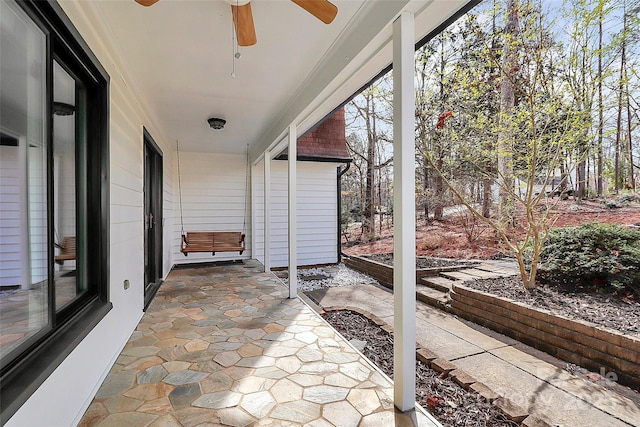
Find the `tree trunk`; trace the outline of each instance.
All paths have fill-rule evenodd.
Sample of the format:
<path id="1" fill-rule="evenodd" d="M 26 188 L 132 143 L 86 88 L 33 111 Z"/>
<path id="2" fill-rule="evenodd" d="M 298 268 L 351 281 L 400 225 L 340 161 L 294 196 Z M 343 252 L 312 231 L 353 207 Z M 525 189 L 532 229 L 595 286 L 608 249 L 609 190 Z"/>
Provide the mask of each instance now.
<path id="1" fill-rule="evenodd" d="M 375 128 L 374 130 L 375 121 L 372 116 L 374 110 L 373 99 L 373 94 L 369 92 L 366 96 L 366 106 L 367 116 L 366 120 L 367 134 L 367 170 L 366 175 L 365 198 L 363 225 L 363 232 L 371 237 L 375 234 L 374 214 L 375 210 L 374 200 L 375 196 L 374 174 L 375 170 Z"/>
<path id="2" fill-rule="evenodd" d="M 434 207 L 434 220 L 443 220 L 443 192 L 444 186 L 442 176 L 438 173 L 435 178 L 435 197 L 436 203 Z M 443 159 L 442 152 L 439 148 L 437 163 L 437 167 L 441 172 L 444 164 Z"/>
<path id="3" fill-rule="evenodd" d="M 602 198 L 603 192 L 603 140 L 603 135 L 604 121 L 603 112 L 604 108 L 603 103 L 603 95 L 602 90 L 603 86 L 602 67 L 602 63 L 603 57 L 602 52 L 603 30 L 603 6 L 600 4 L 599 21 L 599 31 L 598 54 L 598 69 L 597 73 L 598 89 L 598 130 L 596 178 L 597 196 Z"/>
<path id="4" fill-rule="evenodd" d="M 498 210 L 500 218 L 503 224 L 510 226 L 514 226 L 514 199 L 513 195 L 514 187 L 513 162 L 513 113 L 515 102 L 515 95 L 513 82 L 517 69 L 518 6 L 518 0 L 507 0 L 507 20 L 505 34 L 504 51 L 502 61 L 502 74 L 500 84 L 500 122 L 497 141 L 498 159 L 498 171 L 501 181 Z"/>
<path id="5" fill-rule="evenodd" d="M 444 52 L 445 48 L 444 43 L 444 33 L 440 33 L 440 71 L 439 76 L 440 114 L 445 113 L 445 83 L 444 79 L 445 71 L 445 63 Z M 434 197 L 435 201 L 434 212 L 434 220 L 443 220 L 443 190 L 444 186 L 441 174 L 437 174 L 435 178 L 435 193 Z M 437 159 L 437 168 L 442 172 L 444 152 L 443 151 L 443 141 L 444 123 L 442 129 L 436 129 L 434 140 L 434 147 L 436 151 Z"/>
<path id="6" fill-rule="evenodd" d="M 626 101 L 627 117 L 627 134 L 629 154 L 629 185 L 630 189 L 635 191 L 636 185 L 635 186 L 634 167 L 633 150 L 632 127 L 632 118 L 630 101 L 629 80 L 625 63 L 625 71 L 626 93 L 627 97 Z M 625 17 L 626 20 L 626 14 Z"/>
<path id="7" fill-rule="evenodd" d="M 623 100 L 624 78 L 624 71 L 626 63 L 626 12 L 623 19 L 623 37 L 621 51 L 621 55 L 619 76 L 618 99 L 618 104 L 616 126 L 615 151 L 614 158 L 614 174 L 615 184 L 614 188 L 617 195 L 620 188 L 621 177 L 620 176 L 620 155 L 621 147 L 620 145 L 622 133 L 622 120 Z"/>
<path id="8" fill-rule="evenodd" d="M 579 162 L 576 169 L 576 173 L 577 187 L 576 191 L 578 199 L 584 199 L 586 196 L 586 161 L 584 158 L 584 152 L 581 152 L 581 156 L 582 158 Z"/>
<path id="9" fill-rule="evenodd" d="M 483 178 L 483 186 L 482 209 L 482 215 L 486 218 L 490 218 L 491 198 L 492 200 L 491 189 L 492 181 L 488 178 Z"/>
<path id="10" fill-rule="evenodd" d="M 485 175 L 483 182 L 482 216 L 489 219 L 491 215 L 491 207 L 493 199 L 492 188 L 493 181 L 489 176 Z M 496 23 L 496 0 L 494 0 L 493 3 L 492 22 L 491 39 L 491 49 L 492 55 L 495 55 L 497 38 Z M 492 149 L 492 139 L 487 137 L 486 148 L 490 153 Z M 490 70 L 490 75 L 493 76 L 495 71 L 494 61 L 491 61 Z M 491 161 L 489 160 L 485 166 L 487 171 L 492 169 Z"/>
<path id="11" fill-rule="evenodd" d="M 429 201 L 427 197 L 427 191 L 429 188 L 429 168 L 427 163 L 425 160 L 424 169 L 424 178 L 423 187 L 425 191 L 424 192 L 425 196 L 424 197 L 424 210 L 425 220 L 428 221 L 430 212 L 429 211 Z"/>

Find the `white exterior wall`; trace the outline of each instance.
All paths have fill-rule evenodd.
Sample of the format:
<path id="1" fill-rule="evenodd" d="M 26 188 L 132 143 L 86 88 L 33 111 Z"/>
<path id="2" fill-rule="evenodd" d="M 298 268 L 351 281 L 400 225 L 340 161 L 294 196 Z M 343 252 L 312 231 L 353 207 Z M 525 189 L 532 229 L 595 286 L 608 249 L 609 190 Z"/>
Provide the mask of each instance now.
<path id="1" fill-rule="evenodd" d="M 63 8 L 110 76 L 110 124 L 109 128 L 110 150 L 110 254 L 109 293 L 113 308 L 106 316 L 45 381 L 8 422 L 6 426 L 67 426 L 76 425 L 142 316 L 144 299 L 143 216 L 143 125 L 147 129 L 163 152 L 163 192 L 164 230 L 163 277 L 167 274 L 173 262 L 172 246 L 174 242 L 173 163 L 174 142 L 168 142 L 162 131 L 145 108 L 146 102 L 135 95 L 133 82 L 128 83 L 127 67 L 120 60 L 103 23 L 92 14 L 84 2 L 59 1 Z M 124 291 L 123 282 L 127 278 L 132 285 Z"/>
<path id="2" fill-rule="evenodd" d="M 19 147 L 0 146 L 0 286 L 24 286 L 21 267 L 21 258 L 24 244 L 21 217 L 22 205 L 21 191 L 24 187 L 20 185 L 21 175 L 19 156 Z"/>
<path id="3" fill-rule="evenodd" d="M 337 168 L 341 164 L 314 162 L 297 162 L 297 257 L 299 266 L 337 262 Z M 271 166 L 271 267 L 284 267 L 288 266 L 287 255 L 288 248 L 287 173 L 287 161 L 273 160 Z M 264 161 L 256 165 L 254 178 L 255 182 L 256 245 L 254 257 L 264 263 Z"/>
<path id="4" fill-rule="evenodd" d="M 248 181 L 246 174 L 246 156 L 242 155 L 180 152 L 180 176 L 182 211 L 185 232 L 200 231 L 236 231 L 245 233 L 245 250 L 241 256 L 238 252 L 218 252 L 213 256 L 209 253 L 190 253 L 185 257 L 180 251 L 181 241 L 180 207 L 177 168 L 174 168 L 174 183 L 176 198 L 175 207 L 176 227 L 172 237 L 173 256 L 176 263 L 181 264 L 236 259 L 247 259 L 251 257 L 250 212 L 250 199 L 247 195 Z"/>

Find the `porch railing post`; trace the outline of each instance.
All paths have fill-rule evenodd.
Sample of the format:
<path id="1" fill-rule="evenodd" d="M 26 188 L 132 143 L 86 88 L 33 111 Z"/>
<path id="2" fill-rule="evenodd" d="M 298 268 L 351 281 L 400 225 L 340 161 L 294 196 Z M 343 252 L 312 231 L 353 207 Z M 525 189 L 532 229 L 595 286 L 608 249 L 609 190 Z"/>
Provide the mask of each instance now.
<path id="1" fill-rule="evenodd" d="M 297 235 L 296 230 L 297 224 L 296 195 L 297 187 L 296 183 L 297 177 L 297 129 L 295 124 L 289 125 L 288 138 L 288 246 L 289 292 L 289 298 L 297 298 Z"/>
<path id="2" fill-rule="evenodd" d="M 270 264 L 270 231 L 271 193 L 270 189 L 271 185 L 271 152 L 267 150 L 264 154 L 264 228 L 264 251 L 264 266 L 265 272 L 269 272 L 271 267 Z"/>
<path id="3" fill-rule="evenodd" d="M 394 375 L 394 404 L 400 411 L 409 411 L 415 408 L 416 368 L 415 354 L 416 346 L 416 327 L 415 312 L 416 308 L 415 237 L 415 137 L 414 116 L 415 112 L 414 65 L 414 15 L 409 12 L 403 12 L 393 24 L 393 102 L 394 166 L 393 170 L 394 192 Z"/>

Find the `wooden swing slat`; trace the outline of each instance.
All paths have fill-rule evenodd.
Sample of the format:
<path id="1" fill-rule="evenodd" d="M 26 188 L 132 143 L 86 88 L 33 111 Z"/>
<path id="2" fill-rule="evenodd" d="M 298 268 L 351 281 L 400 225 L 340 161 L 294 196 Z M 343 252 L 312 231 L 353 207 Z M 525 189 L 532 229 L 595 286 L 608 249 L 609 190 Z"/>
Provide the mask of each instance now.
<path id="1" fill-rule="evenodd" d="M 211 252 L 213 256 L 217 252 L 232 252 L 239 251 L 241 256 L 245 248 L 245 235 L 240 232 L 188 232 L 182 236 L 181 251 L 185 256 L 192 252 Z"/>
<path id="2" fill-rule="evenodd" d="M 76 259 L 76 237 L 74 236 L 63 237 L 63 241 L 62 245 L 55 244 L 60 248 L 60 253 L 54 257 L 55 262 L 62 265 L 66 261 L 71 261 Z"/>

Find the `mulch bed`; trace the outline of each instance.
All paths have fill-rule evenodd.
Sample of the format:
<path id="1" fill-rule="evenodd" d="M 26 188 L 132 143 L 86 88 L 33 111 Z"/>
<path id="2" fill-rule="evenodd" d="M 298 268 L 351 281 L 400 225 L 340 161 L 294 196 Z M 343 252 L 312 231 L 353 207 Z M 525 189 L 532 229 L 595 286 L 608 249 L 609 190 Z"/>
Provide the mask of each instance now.
<path id="1" fill-rule="evenodd" d="M 464 266 L 477 264 L 475 262 L 428 257 L 416 257 L 416 268 L 420 269 L 444 267 L 465 265 Z M 386 265 L 393 266 L 393 253 L 385 253 L 381 254 L 375 254 L 367 255 L 364 257 Z"/>
<path id="2" fill-rule="evenodd" d="M 476 395 L 465 390 L 448 377 L 444 377 L 421 362 L 417 360 L 416 371 L 416 401 L 427 410 L 445 427 L 478 427 L 482 426 L 503 427 L 515 427 L 519 425 L 507 419 L 501 411 Z M 326 312 L 323 317 L 348 340 L 356 339 L 367 342 L 362 353 L 390 377 L 393 378 L 393 336 L 382 329 L 366 317 L 348 310 Z"/>
<path id="3" fill-rule="evenodd" d="M 543 283 L 528 292 L 524 288 L 520 280 L 517 276 L 478 280 L 466 282 L 465 286 L 519 302 L 573 319 L 578 319 L 593 323 L 601 327 L 610 329 L 627 335 L 640 336 L 640 302 L 630 298 L 611 293 L 602 293 L 574 292 Z"/>

